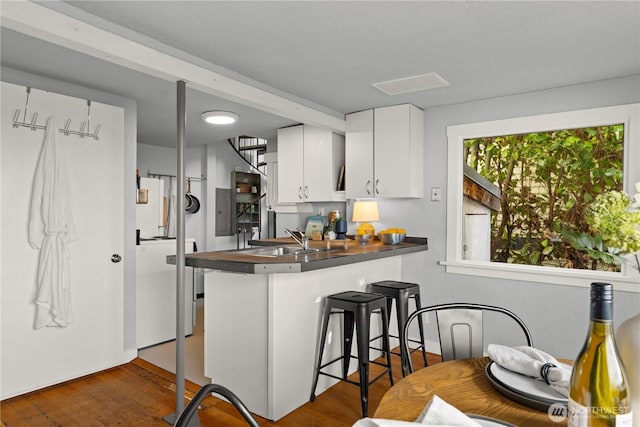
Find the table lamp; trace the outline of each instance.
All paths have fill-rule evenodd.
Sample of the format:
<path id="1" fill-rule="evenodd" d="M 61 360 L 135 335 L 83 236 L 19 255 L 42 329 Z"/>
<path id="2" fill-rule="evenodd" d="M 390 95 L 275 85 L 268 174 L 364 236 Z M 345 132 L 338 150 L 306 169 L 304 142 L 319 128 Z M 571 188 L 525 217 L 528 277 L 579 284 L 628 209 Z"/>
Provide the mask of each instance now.
<path id="1" fill-rule="evenodd" d="M 375 229 L 372 224 L 369 223 L 372 221 L 379 221 L 380 217 L 379 216 L 377 201 L 373 200 L 365 200 L 363 201 L 355 201 L 352 218 L 352 222 L 359 222 L 357 233 L 359 235 L 368 234 L 372 236 L 375 234 Z"/>

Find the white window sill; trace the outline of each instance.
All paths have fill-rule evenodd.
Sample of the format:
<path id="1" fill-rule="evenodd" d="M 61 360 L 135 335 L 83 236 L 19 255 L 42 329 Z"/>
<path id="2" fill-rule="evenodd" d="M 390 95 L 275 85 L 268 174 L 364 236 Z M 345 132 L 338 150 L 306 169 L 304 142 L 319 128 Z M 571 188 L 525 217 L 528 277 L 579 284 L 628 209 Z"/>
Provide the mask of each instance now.
<path id="1" fill-rule="evenodd" d="M 526 281 L 582 287 L 590 287 L 591 282 L 602 282 L 611 283 L 616 291 L 640 292 L 640 276 L 637 271 L 629 267 L 625 273 L 604 272 L 587 270 L 557 268 L 515 264 L 497 263 L 474 261 L 441 261 L 440 265 L 445 266 L 448 273 L 505 279 L 509 280 Z"/>

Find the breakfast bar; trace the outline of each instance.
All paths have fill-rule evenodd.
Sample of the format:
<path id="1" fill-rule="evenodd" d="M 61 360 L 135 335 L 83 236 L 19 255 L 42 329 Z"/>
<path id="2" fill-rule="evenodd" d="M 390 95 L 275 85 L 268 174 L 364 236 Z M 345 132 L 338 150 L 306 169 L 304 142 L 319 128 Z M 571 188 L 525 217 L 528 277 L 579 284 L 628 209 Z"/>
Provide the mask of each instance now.
<path id="1" fill-rule="evenodd" d="M 387 245 L 377 240 L 363 246 L 351 240 L 341 241 L 330 241 L 328 250 L 326 241 L 311 241 L 308 250 L 304 250 L 289 238 L 252 241 L 253 247 L 249 249 L 188 254 L 184 257 L 186 266 L 205 268 L 205 375 L 214 382 L 232 389 L 253 413 L 275 421 L 309 401 L 318 342 L 319 323 L 323 301 L 327 295 L 348 290 L 365 291 L 368 283 L 384 280 L 401 280 L 401 267 L 404 258 L 420 263 L 428 247 L 426 238 L 409 238 L 397 245 Z M 326 360 L 336 358 L 341 352 L 340 337 L 342 333 L 339 322 L 332 321 L 324 353 Z M 318 383 L 316 394 L 320 394 L 338 381 L 323 375 Z M 379 324 L 372 324 L 372 336 L 378 335 L 381 329 Z M 175 263 L 175 257 L 168 257 L 168 263 Z M 335 365 L 335 374 L 339 376 L 339 366 Z"/>
<path id="2" fill-rule="evenodd" d="M 395 245 L 386 245 L 376 239 L 368 245 L 362 245 L 350 239 L 326 241 L 309 241 L 309 251 L 303 251 L 292 238 L 279 238 L 254 240 L 248 241 L 253 247 L 249 249 L 196 253 L 186 255 L 185 260 L 186 266 L 242 273 L 257 274 L 282 273 L 295 273 L 327 268 L 402 255 L 427 250 L 427 238 L 407 237 L 402 243 Z M 175 264 L 175 256 L 168 256 L 168 263 Z M 288 251 L 278 251 L 279 247 Z"/>

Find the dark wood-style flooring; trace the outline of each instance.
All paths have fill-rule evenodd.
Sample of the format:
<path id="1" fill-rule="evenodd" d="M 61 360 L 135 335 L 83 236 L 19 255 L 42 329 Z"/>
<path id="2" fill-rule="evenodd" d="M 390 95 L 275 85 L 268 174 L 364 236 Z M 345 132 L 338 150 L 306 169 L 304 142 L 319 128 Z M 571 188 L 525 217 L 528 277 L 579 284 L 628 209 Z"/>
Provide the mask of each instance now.
<path id="1" fill-rule="evenodd" d="M 141 359 L 135 359 L 130 363 L 74 380 L 36 391 L 0 402 L 0 415 L 3 427 L 47 427 L 156 426 L 161 427 L 170 425 L 161 419 L 175 410 L 175 375 Z M 350 426 L 362 416 L 358 386 L 344 382 L 340 382 L 326 392 L 276 422 L 258 418 L 261 426 L 312 427 Z M 202 426 L 247 426 L 244 421 L 232 405 L 209 395 L 203 402 L 199 415 Z M 373 415 L 383 395 L 390 387 L 388 379 L 385 375 L 369 387 L 369 417 Z M 402 379 L 398 356 L 392 356 L 394 380 Z M 186 398 L 190 399 L 200 387 L 196 384 L 186 381 Z M 417 351 L 413 355 L 414 365 L 419 369 L 423 364 Z M 429 364 L 439 362 L 439 355 L 428 354 Z M 357 373 L 351 377 L 357 380 Z"/>

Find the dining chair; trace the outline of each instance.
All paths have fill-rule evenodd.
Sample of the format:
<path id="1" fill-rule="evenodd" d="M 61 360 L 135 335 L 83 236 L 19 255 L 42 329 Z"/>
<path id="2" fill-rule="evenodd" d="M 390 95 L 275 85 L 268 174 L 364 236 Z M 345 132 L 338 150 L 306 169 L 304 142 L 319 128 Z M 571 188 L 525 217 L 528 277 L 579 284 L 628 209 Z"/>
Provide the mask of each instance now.
<path id="1" fill-rule="evenodd" d="M 254 427 L 260 427 L 260 425 L 250 412 L 243 402 L 232 392 L 227 388 L 218 384 L 206 384 L 198 391 L 191 401 L 180 414 L 174 423 L 174 427 L 188 427 L 194 415 L 195 415 L 200 404 L 210 393 L 215 393 L 221 395 L 230 402 L 238 410 L 249 426 Z M 200 425 L 197 422 L 192 425 Z"/>
<path id="2" fill-rule="evenodd" d="M 413 312 L 408 318 L 404 326 L 404 338 L 401 344 L 403 350 L 407 355 L 409 350 L 409 330 L 412 322 L 419 317 L 422 322 L 422 315 L 435 312 L 441 350 L 442 361 L 483 356 L 483 313 L 487 311 L 500 313 L 516 322 L 523 331 L 528 346 L 533 346 L 533 340 L 530 332 L 525 323 L 514 313 L 504 308 L 482 304 L 464 303 L 448 303 L 424 307 Z M 408 367 L 410 373 L 414 372 L 412 360 L 408 357 Z"/>

